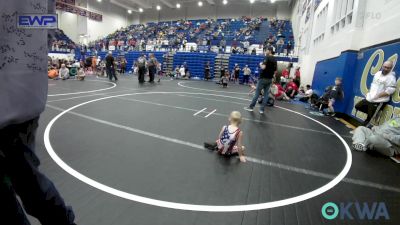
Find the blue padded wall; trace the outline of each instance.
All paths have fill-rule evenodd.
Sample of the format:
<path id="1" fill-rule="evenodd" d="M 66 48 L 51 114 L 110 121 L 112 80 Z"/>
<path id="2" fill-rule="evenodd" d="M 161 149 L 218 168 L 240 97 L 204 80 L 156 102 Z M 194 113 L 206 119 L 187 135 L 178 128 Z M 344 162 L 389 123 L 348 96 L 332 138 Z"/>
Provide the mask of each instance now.
<path id="1" fill-rule="evenodd" d="M 259 63 L 264 60 L 264 56 L 252 55 L 231 55 L 229 59 L 229 70 L 230 74 L 231 74 L 236 63 L 240 66 L 241 70 L 239 77 L 239 79 L 241 82 L 243 77 L 243 73 L 242 69 L 246 66 L 244 65 L 248 65 L 252 72 L 252 74 L 255 74 L 259 67 Z"/>
<path id="2" fill-rule="evenodd" d="M 181 52 L 177 52 L 174 56 L 173 68 L 175 69 L 178 65 L 179 66 L 183 65 L 185 61 L 186 62 L 190 73 L 192 78 L 204 79 L 204 68 L 206 63 L 210 61 L 211 70 L 211 74 L 212 78 L 214 76 L 214 72 L 215 58 L 218 55 L 214 53 L 193 53 Z"/>
<path id="3" fill-rule="evenodd" d="M 355 103 L 355 99 L 366 98 L 362 92 L 362 86 L 369 88 L 373 79 L 373 75 L 371 71 L 373 67 L 380 69 L 384 61 L 391 59 L 397 62 L 400 49 L 400 41 L 393 41 L 393 42 L 379 45 L 361 50 L 360 52 L 350 51 L 342 52 L 340 56 L 330 59 L 318 62 L 316 66 L 312 85 L 314 90 L 321 94 L 326 86 L 333 84 L 336 76 L 342 76 L 344 85 L 345 97 L 343 101 L 338 103 L 334 110 L 336 110 L 357 119 L 354 108 Z M 400 66 L 395 66 L 394 71 L 397 77 L 397 86 L 396 91 L 391 100 L 385 109 L 386 119 L 396 115 L 400 117 L 400 97 L 399 93 L 400 85 L 400 81 L 399 77 L 400 71 Z"/>
<path id="4" fill-rule="evenodd" d="M 353 82 L 355 70 L 355 66 L 357 57 L 357 53 L 353 51 L 347 51 L 349 52 L 344 52 L 338 57 L 318 62 L 316 65 L 314 75 L 312 86 L 313 90 L 320 96 L 323 94 L 326 87 L 334 84 L 336 77 L 341 77 L 342 79 L 343 88 L 346 98 L 340 101 L 335 104 L 335 111 L 340 112 L 345 112 L 347 104 L 349 99 L 346 97 L 353 92 Z"/>

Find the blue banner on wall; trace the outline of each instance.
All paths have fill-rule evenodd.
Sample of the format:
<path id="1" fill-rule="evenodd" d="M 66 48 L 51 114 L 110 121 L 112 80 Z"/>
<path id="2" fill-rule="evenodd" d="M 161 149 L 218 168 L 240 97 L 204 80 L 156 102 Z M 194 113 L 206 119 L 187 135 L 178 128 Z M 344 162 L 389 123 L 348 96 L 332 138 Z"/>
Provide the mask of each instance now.
<path id="1" fill-rule="evenodd" d="M 379 122 L 380 124 L 390 118 L 396 115 L 400 117 L 400 98 L 399 94 L 400 86 L 400 81 L 399 77 L 400 73 L 400 67 L 396 65 L 400 51 L 400 42 L 364 50 L 359 52 L 357 60 L 357 65 L 353 84 L 353 91 L 352 100 L 348 106 L 345 112 L 347 114 L 360 119 L 365 119 L 365 114 L 358 112 L 354 109 L 354 105 L 359 101 L 364 98 L 367 93 L 371 83 L 373 79 L 373 75 L 381 69 L 383 63 L 388 60 L 393 61 L 395 66 L 393 71 L 396 73 L 397 82 L 397 86 L 396 91 L 392 96 L 391 101 L 385 108 Z"/>
<path id="2" fill-rule="evenodd" d="M 399 92 L 400 88 L 400 81 L 399 77 L 400 73 L 400 66 L 396 66 L 396 64 L 400 50 L 400 42 L 395 42 L 395 43 L 383 45 L 376 47 L 366 49 L 359 52 L 344 52 L 338 57 L 331 59 L 318 62 L 315 69 L 313 83 L 313 87 L 317 92 L 318 94 L 322 94 L 325 87 L 333 84 L 335 77 L 343 77 L 343 86 L 345 94 L 345 99 L 337 104 L 335 108 L 336 111 L 344 113 L 360 120 L 364 120 L 366 117 L 365 113 L 357 112 L 354 108 L 355 104 L 359 101 L 363 99 L 368 92 L 375 73 L 381 70 L 382 65 L 385 61 L 390 60 L 394 62 L 395 66 L 393 71 L 396 73 L 397 81 L 397 86 L 396 91 L 393 95 L 389 104 L 384 109 L 378 122 L 380 124 L 394 116 L 400 116 L 400 96 Z"/>

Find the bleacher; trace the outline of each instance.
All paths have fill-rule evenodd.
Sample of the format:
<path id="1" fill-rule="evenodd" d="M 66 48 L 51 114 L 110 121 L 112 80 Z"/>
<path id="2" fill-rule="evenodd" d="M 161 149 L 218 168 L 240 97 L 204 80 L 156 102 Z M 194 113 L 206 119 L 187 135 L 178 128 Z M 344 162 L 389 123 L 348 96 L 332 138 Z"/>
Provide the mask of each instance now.
<path id="1" fill-rule="evenodd" d="M 52 39 L 52 44 L 50 52 L 59 53 L 67 53 L 74 52 L 75 50 L 76 44 L 60 29 L 56 29 L 54 32 L 53 41 Z"/>
<path id="2" fill-rule="evenodd" d="M 238 32 L 248 27 L 246 24 L 253 23 L 253 28 L 248 30 L 246 34 L 252 34 L 248 41 L 252 44 L 263 41 L 271 36 L 285 37 L 285 44 L 293 37 L 291 23 L 288 21 L 278 21 L 273 25 L 274 20 L 270 21 L 265 19 L 251 20 L 244 18 L 242 19 L 220 19 L 215 21 L 210 25 L 204 24 L 211 22 L 206 20 L 175 21 L 171 22 L 149 23 L 145 26 L 141 25 L 132 25 L 107 36 L 103 41 L 114 40 L 121 38 L 126 41 L 130 38 L 139 38 L 147 35 L 148 39 L 156 38 L 159 31 L 163 30 L 165 39 L 175 38 L 180 35 L 188 38 L 188 42 L 191 42 L 190 33 L 194 30 L 199 29 L 194 39 L 201 37 L 211 39 L 211 45 L 219 45 L 220 39 L 225 38 L 228 47 L 234 40 L 241 47 L 241 41 L 245 40 L 245 32 L 238 36 Z M 217 71 L 220 64 L 216 65 L 216 61 L 217 53 L 208 51 L 208 46 L 197 45 L 199 50 L 202 47 L 206 47 L 207 51 L 199 52 L 182 52 L 178 51 L 172 54 L 167 63 L 169 65 L 167 71 L 164 67 L 164 72 L 168 72 L 186 63 L 192 78 L 199 79 L 204 79 L 204 68 L 206 63 L 210 61 L 211 71 L 211 76 L 215 75 L 214 71 Z M 258 70 L 258 65 L 263 59 L 264 55 L 233 54 L 228 55 L 225 66 L 227 64 L 230 73 L 237 62 L 241 69 L 247 64 L 254 75 Z M 131 71 L 133 64 L 141 54 L 149 55 L 149 53 L 154 53 L 159 62 L 163 65 L 165 51 L 143 51 L 133 50 L 135 51 L 119 50 L 117 49 L 111 52 L 118 62 L 120 57 L 125 57 L 127 61 L 127 71 Z M 88 51 L 84 56 L 92 56 L 96 54 L 104 59 L 108 51 L 102 51 L 99 49 L 95 50 L 89 46 Z M 298 58 L 276 56 L 277 61 L 297 62 Z M 217 38 L 213 36 L 213 32 L 224 27 Z M 76 51 L 76 60 L 82 59 L 80 55 L 81 51 Z M 168 29 L 172 27 L 176 31 L 168 35 Z M 201 30 L 200 27 L 210 26 L 209 28 Z M 240 79 L 242 79 L 243 73 L 241 70 L 240 75 Z M 168 27 L 167 31 L 163 28 Z M 268 35 L 261 33 L 269 33 Z"/>
<path id="3" fill-rule="evenodd" d="M 127 42 L 131 39 L 138 41 L 142 40 L 151 41 L 156 39 L 171 40 L 179 38 L 181 42 L 184 38 L 189 42 L 198 43 L 199 41 L 208 39 L 211 41 L 211 45 L 218 46 L 221 40 L 225 39 L 227 46 L 231 46 L 234 41 L 238 46 L 242 46 L 241 42 L 248 41 L 250 45 L 255 44 L 263 44 L 264 40 L 271 36 L 276 36 L 278 33 L 278 28 L 274 28 L 268 29 L 268 20 L 259 18 L 254 19 L 244 18 L 238 19 L 230 19 L 206 20 L 202 19 L 198 20 L 178 21 L 151 23 L 136 25 L 131 25 L 125 28 L 118 30 L 104 38 L 91 43 L 89 47 L 99 49 L 100 43 L 110 42 L 111 40 L 124 41 L 126 46 L 128 46 Z M 282 37 L 285 37 L 285 45 L 290 37 L 293 45 L 293 35 L 290 22 L 280 20 L 279 23 L 284 23 L 282 34 Z M 158 35 L 162 32 L 163 36 Z"/>

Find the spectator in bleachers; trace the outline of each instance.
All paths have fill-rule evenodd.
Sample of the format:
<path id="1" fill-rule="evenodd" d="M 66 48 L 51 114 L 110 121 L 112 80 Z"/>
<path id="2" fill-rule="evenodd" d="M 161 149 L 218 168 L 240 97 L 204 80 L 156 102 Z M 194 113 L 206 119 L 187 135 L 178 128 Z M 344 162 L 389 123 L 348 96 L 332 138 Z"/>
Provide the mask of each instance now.
<path id="1" fill-rule="evenodd" d="M 277 48 L 277 52 L 279 56 L 283 51 L 283 48 L 284 42 L 283 38 L 280 38 L 276 43 Z"/>
<path id="2" fill-rule="evenodd" d="M 287 52 L 286 53 L 287 57 L 291 52 L 292 48 L 292 42 L 289 40 L 287 43 L 286 48 Z"/>
<path id="3" fill-rule="evenodd" d="M 243 42 L 242 41 L 244 53 L 247 54 L 249 50 L 250 44 L 251 43 L 247 40 Z"/>
<path id="4" fill-rule="evenodd" d="M 105 46 L 112 45 L 121 50 L 146 50 L 146 44 L 155 46 L 155 50 L 160 50 L 161 47 L 176 50 L 188 42 L 199 42 L 200 45 L 207 45 L 209 51 L 211 46 L 211 38 L 221 41 L 218 44 L 221 52 L 225 52 L 227 43 L 233 40 L 231 46 L 237 46 L 237 53 L 247 53 L 249 49 L 250 44 L 257 44 L 253 38 L 254 31 L 258 30 L 263 20 L 262 18 L 254 18 L 252 19 L 245 17 L 238 19 L 217 21 L 213 20 L 208 22 L 199 22 L 193 23 L 190 21 L 181 20 L 170 25 L 170 24 L 163 22 L 141 25 L 132 25 L 127 28 L 120 29 L 103 39 L 90 43 L 90 49 L 99 50 Z M 266 48 L 270 46 L 275 47 L 276 37 L 275 31 L 273 29 L 269 35 L 271 42 L 269 46 L 265 45 Z M 284 29 L 285 22 L 280 20 L 276 20 L 277 28 Z M 243 24 L 238 27 L 233 26 L 232 23 L 241 21 Z M 237 43 L 243 43 L 244 48 L 240 48 Z M 202 39 L 206 43 L 201 43 Z"/>
<path id="5" fill-rule="evenodd" d="M 182 50 L 185 51 L 186 51 L 186 49 L 187 41 L 185 37 L 182 42 Z"/>
<path id="6" fill-rule="evenodd" d="M 233 46 L 231 50 L 232 55 L 233 54 L 237 54 L 239 52 L 238 47 L 234 46 Z"/>
<path id="7" fill-rule="evenodd" d="M 211 39 L 209 38 L 207 38 L 207 42 L 208 50 L 212 49 L 211 48 Z"/>
<path id="8" fill-rule="evenodd" d="M 367 119 L 363 122 L 363 126 L 368 125 L 379 105 L 382 104 L 381 109 L 385 108 L 384 107 L 390 100 L 391 95 L 395 92 L 396 88 L 396 79 L 395 74 L 392 70 L 394 65 L 392 61 L 387 61 L 382 65 L 382 70 L 377 72 L 374 76 L 374 78 L 368 93 L 367 92 L 366 98 L 356 104 L 355 108 L 359 111 L 363 112 L 367 114 Z"/>
<path id="9" fill-rule="evenodd" d="M 226 49 L 226 44 L 227 44 L 225 39 L 223 38 L 222 38 L 219 45 L 220 45 L 220 49 L 222 53 L 225 53 Z"/>
<path id="10" fill-rule="evenodd" d="M 59 78 L 63 80 L 69 79 L 69 69 L 65 67 L 67 66 L 65 64 L 61 64 L 61 68 L 59 70 Z"/>
<path id="11" fill-rule="evenodd" d="M 253 48 L 251 54 L 252 55 L 257 55 L 257 53 L 256 48 Z"/>
<path id="12" fill-rule="evenodd" d="M 369 150 L 371 151 L 375 151 L 385 156 L 390 157 L 394 157 L 400 154 L 400 118 L 396 117 L 387 121 L 383 124 L 379 126 L 375 126 L 370 129 L 364 126 L 360 126 L 354 130 L 354 134 L 352 138 L 353 142 L 352 146 L 354 150 L 361 151 L 365 151 Z"/>

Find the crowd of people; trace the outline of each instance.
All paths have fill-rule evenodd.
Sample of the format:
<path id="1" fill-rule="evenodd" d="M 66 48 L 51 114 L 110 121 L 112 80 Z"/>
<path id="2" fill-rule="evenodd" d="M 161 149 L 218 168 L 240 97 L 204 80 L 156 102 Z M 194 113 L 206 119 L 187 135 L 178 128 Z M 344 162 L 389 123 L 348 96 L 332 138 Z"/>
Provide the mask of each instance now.
<path id="1" fill-rule="evenodd" d="M 115 73 L 123 74 L 127 73 L 127 61 L 125 57 L 121 56 L 116 59 L 113 57 L 106 57 L 102 60 L 100 56 L 91 56 L 79 61 L 72 59 L 60 59 L 53 57 L 54 58 L 49 57 L 48 62 L 48 78 L 56 80 L 60 79 L 63 80 L 70 79 L 71 77 L 75 78 L 79 80 L 84 80 L 86 75 L 95 75 L 99 77 L 108 77 L 111 81 L 113 78 L 116 82 L 118 79 Z"/>
<path id="2" fill-rule="evenodd" d="M 255 44 L 260 45 L 264 43 L 255 39 L 256 33 L 260 31 L 260 27 L 265 19 L 261 18 L 242 17 L 238 19 L 224 19 L 216 20 L 212 19 L 191 21 L 192 20 L 181 20 L 174 22 L 164 22 L 135 25 L 120 29 L 105 37 L 95 41 L 90 42 L 87 46 L 85 45 L 80 46 L 80 50 L 83 54 L 89 50 L 97 52 L 102 51 L 108 51 L 110 46 L 114 46 L 116 50 L 129 51 L 134 51 L 150 50 L 157 51 L 162 49 L 167 50 L 198 51 L 199 48 L 195 49 L 192 44 L 189 48 L 188 43 L 195 43 L 199 46 L 206 46 L 202 49 L 211 50 L 211 46 L 217 46 L 221 52 L 226 52 L 227 46 L 231 46 L 231 53 L 256 54 L 256 48 L 250 49 L 251 44 Z M 292 35 L 285 35 L 283 30 L 290 29 L 285 27 L 288 21 L 269 18 L 270 24 L 271 32 L 267 34 L 261 34 L 273 39 L 275 43 L 270 43 L 271 46 L 275 47 L 280 51 L 285 45 L 288 49 L 287 54 L 291 51 L 293 39 Z M 273 29 L 279 27 L 277 32 Z"/>
<path id="3" fill-rule="evenodd" d="M 73 53 L 78 51 L 84 54 L 89 51 L 108 51 L 110 46 L 114 46 L 116 50 L 129 51 L 139 51 L 148 49 L 147 46 L 151 46 L 153 51 L 166 50 L 199 51 L 192 46 L 188 47 L 188 43 L 195 43 L 199 46 L 206 46 L 202 49 L 211 50 L 211 46 L 217 46 L 221 52 L 225 52 L 229 45 L 231 48 L 230 52 L 234 54 L 256 54 L 256 49 L 249 47 L 254 44 L 260 45 L 264 43 L 264 50 L 268 47 L 272 46 L 277 53 L 283 53 L 285 48 L 288 55 L 293 48 L 293 38 L 291 28 L 287 28 L 289 22 L 285 20 L 278 20 L 274 18 L 268 18 L 270 30 L 268 34 L 261 34 L 267 37 L 264 42 L 256 40 L 255 36 L 260 30 L 260 26 L 266 19 L 261 17 L 257 18 L 243 17 L 236 19 L 224 19 L 216 20 L 212 19 L 200 20 L 181 20 L 174 22 L 164 22 L 133 25 L 119 29 L 103 38 L 82 45 L 74 43 L 62 30 L 56 29 L 50 40 L 51 44 L 51 51 L 60 52 L 69 52 Z"/>
<path id="4" fill-rule="evenodd" d="M 55 29 L 54 32 L 54 34 L 49 41 L 51 42 L 51 48 L 50 50 L 54 52 L 68 52 L 75 53 L 75 50 L 78 45 L 73 42 L 61 29 Z"/>

